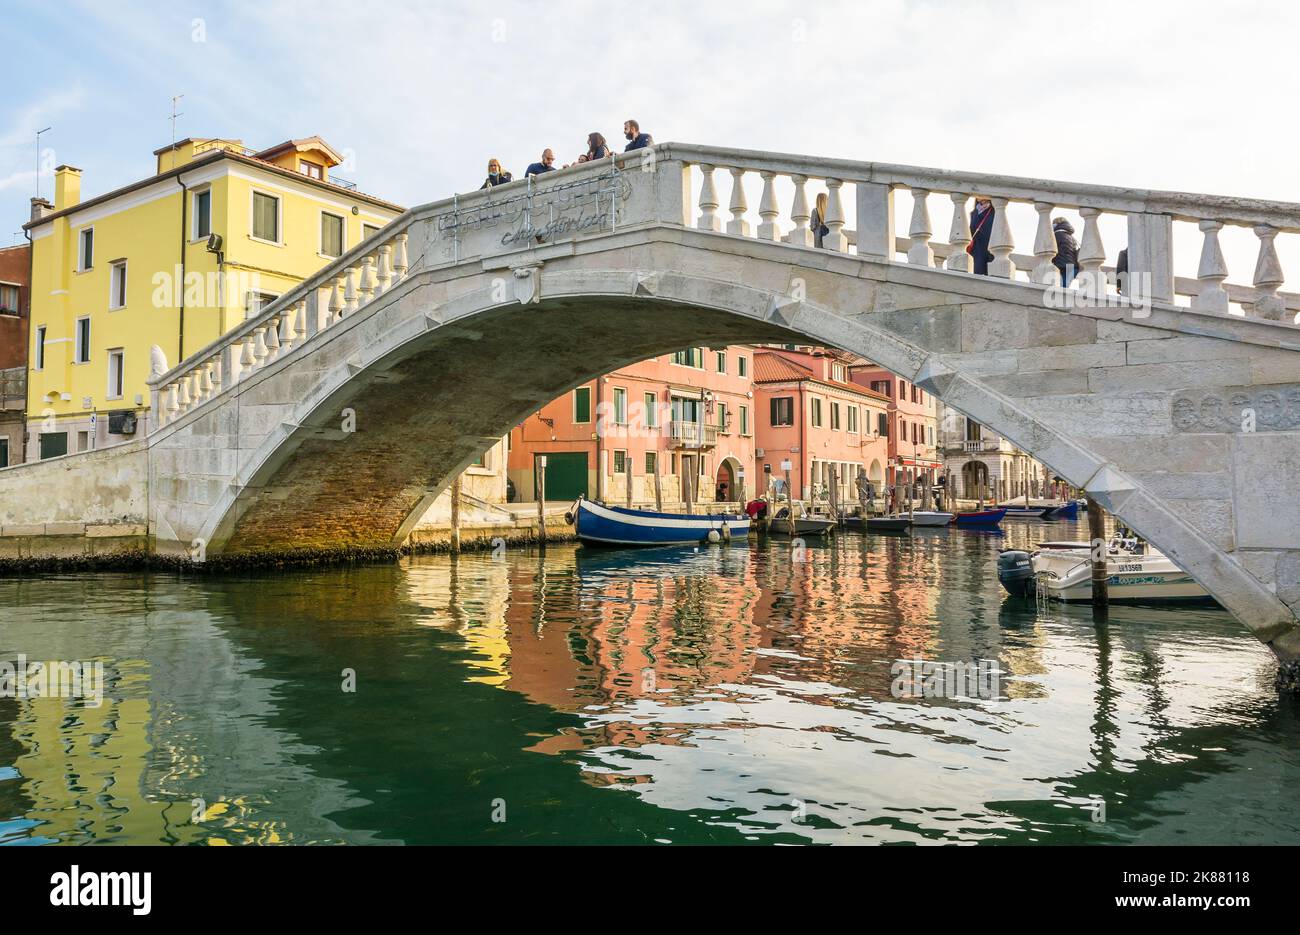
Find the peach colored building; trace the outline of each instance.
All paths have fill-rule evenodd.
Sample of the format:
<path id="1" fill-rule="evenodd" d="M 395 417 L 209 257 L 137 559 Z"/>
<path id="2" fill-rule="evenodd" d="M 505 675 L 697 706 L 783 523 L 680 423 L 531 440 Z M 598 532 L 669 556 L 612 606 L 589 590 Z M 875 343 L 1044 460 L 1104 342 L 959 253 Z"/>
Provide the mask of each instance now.
<path id="1" fill-rule="evenodd" d="M 828 496 L 832 466 L 837 476 L 841 503 L 851 503 L 858 499 L 854 482 L 860 470 L 865 471 L 879 496 L 886 477 L 889 449 L 887 440 L 889 397 L 848 380 L 851 357 L 840 352 L 820 349 L 787 349 L 763 348 L 756 351 L 754 367 L 755 395 L 758 413 L 757 468 L 765 490 L 768 477 L 783 483 L 788 479 L 793 497 L 805 499 Z"/>
<path id="2" fill-rule="evenodd" d="M 642 506 L 655 504 L 655 474 L 659 477 L 660 496 L 665 504 L 681 503 L 685 479 L 692 478 L 692 502 L 739 501 L 754 493 L 755 405 L 752 374 L 753 347 L 738 346 L 721 348 L 694 347 L 631 365 L 581 385 L 542 407 L 511 430 L 507 472 L 514 500 L 534 500 L 536 457 L 546 454 L 546 500 L 573 500 L 578 494 L 616 504 L 627 503 L 627 482 L 631 477 L 633 504 Z"/>
<path id="3" fill-rule="evenodd" d="M 859 359 L 849 370 L 850 381 L 888 397 L 888 457 L 887 480 L 891 486 L 900 483 L 911 484 L 927 475 L 931 485 L 941 477 L 942 464 L 938 454 L 938 423 L 937 400 L 915 384 L 873 363 Z"/>

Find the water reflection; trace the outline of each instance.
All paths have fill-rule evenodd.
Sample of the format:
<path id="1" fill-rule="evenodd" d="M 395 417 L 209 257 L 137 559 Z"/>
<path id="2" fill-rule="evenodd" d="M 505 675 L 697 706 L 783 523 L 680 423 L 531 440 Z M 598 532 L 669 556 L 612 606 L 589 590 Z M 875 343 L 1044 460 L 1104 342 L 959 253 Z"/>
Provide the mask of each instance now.
<path id="1" fill-rule="evenodd" d="M 1037 608 L 1004 602 L 992 573 L 997 548 L 1072 535 L 1022 524 L 999 536 L 940 531 L 912 537 L 843 536 L 798 554 L 785 542 L 757 547 L 605 552 L 554 546 L 545 553 L 417 558 L 401 564 L 226 578 L 107 575 L 0 581 L 0 658 L 102 659 L 110 682 L 100 708 L 62 699 L 0 700 L 0 840 L 21 843 L 111 841 L 183 843 L 509 841 L 697 842 L 1300 841 L 1300 805 L 1277 792 L 1300 776 L 1296 711 L 1273 695 L 1269 655 L 1222 611 L 1113 608 L 1109 624 L 1095 627 L 1087 608 Z M 892 663 L 917 656 L 930 660 L 995 660 L 1003 673 L 997 700 L 894 698 Z"/>

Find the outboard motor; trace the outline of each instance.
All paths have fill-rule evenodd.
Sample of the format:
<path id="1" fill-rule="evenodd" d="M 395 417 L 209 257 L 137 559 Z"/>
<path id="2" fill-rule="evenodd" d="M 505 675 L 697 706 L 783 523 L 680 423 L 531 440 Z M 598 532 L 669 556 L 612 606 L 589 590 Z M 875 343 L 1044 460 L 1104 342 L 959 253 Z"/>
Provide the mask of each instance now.
<path id="1" fill-rule="evenodd" d="M 1034 597 L 1036 589 L 1036 581 L 1030 554 L 1021 550 L 1006 550 L 999 553 L 998 562 L 998 578 L 1005 590 L 1013 596 L 1023 598 Z"/>

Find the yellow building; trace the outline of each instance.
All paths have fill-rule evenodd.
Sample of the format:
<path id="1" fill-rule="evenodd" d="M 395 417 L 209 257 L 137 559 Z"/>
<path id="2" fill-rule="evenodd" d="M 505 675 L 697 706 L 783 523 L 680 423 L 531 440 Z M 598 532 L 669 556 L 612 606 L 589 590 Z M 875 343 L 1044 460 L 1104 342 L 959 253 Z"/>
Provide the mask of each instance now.
<path id="1" fill-rule="evenodd" d="M 151 347 L 159 346 L 169 367 L 210 342 L 398 216 L 403 209 L 329 177 L 343 158 L 317 136 L 254 152 L 236 140 L 186 139 L 156 151 L 155 175 L 86 201 L 81 200 L 81 170 L 64 165 L 56 169 L 55 203 L 33 202 L 33 218 L 26 226 L 33 244 L 30 352 L 28 360 L 28 461 L 124 441 L 148 429 Z"/>

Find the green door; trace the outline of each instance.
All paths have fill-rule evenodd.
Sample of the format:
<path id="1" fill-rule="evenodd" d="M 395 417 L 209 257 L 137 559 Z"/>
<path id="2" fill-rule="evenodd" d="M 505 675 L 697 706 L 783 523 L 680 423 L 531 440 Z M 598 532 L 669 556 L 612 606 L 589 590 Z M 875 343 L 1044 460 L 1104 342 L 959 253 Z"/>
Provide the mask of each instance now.
<path id="1" fill-rule="evenodd" d="M 39 459 L 44 459 L 67 455 L 68 437 L 68 432 L 58 433 L 41 433 L 39 437 Z"/>
<path id="2" fill-rule="evenodd" d="M 547 452 L 545 499 L 549 501 L 573 501 L 579 496 L 586 496 L 588 487 L 588 460 L 586 452 Z"/>

